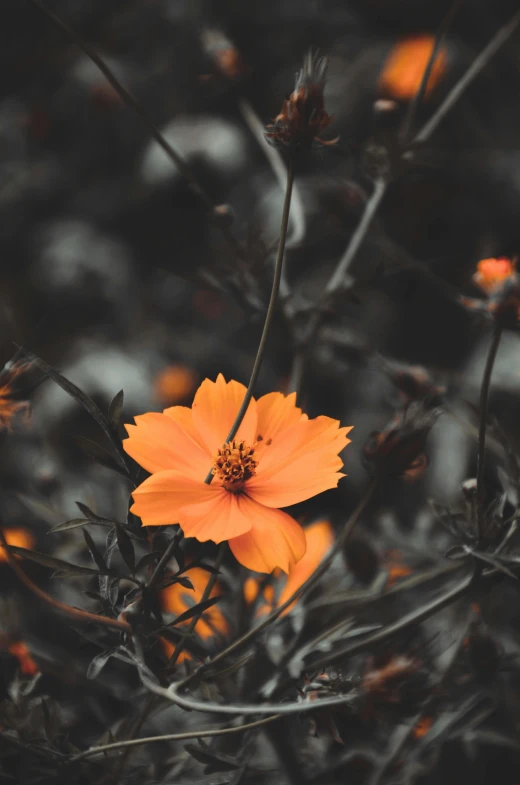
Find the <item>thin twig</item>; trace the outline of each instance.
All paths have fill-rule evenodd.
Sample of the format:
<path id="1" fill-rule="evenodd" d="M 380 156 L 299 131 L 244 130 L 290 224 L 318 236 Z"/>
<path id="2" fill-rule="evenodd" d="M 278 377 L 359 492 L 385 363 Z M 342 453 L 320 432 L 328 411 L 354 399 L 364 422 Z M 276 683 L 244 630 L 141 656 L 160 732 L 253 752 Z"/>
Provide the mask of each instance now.
<path id="1" fill-rule="evenodd" d="M 231 735 L 253 729 L 262 726 L 279 719 L 280 715 L 276 714 L 250 723 L 235 727 L 197 730 L 178 733 L 127 740 L 120 741 L 91 748 L 70 758 L 68 762 L 71 763 L 75 762 L 114 750 L 160 742 L 179 741 L 196 738 Z"/>
<path id="2" fill-rule="evenodd" d="M 271 324 L 275 313 L 282 271 L 289 219 L 291 200 L 294 178 L 294 161 L 290 157 L 288 167 L 286 189 L 282 217 L 278 250 L 271 293 L 263 329 L 253 368 L 247 390 L 234 422 L 226 438 L 226 442 L 232 441 L 236 435 L 249 406 L 261 367 Z M 211 468 L 204 482 L 210 484 L 214 476 Z"/>
<path id="3" fill-rule="evenodd" d="M 509 22 L 500 29 L 473 62 L 448 94 L 440 106 L 415 137 L 413 142 L 420 142 L 428 139 L 469 86 L 485 67 L 500 48 L 514 32 L 520 23 L 520 11 L 513 15 Z"/>
<path id="4" fill-rule="evenodd" d="M 129 623 L 118 619 L 112 619 L 108 617 L 88 612 L 65 604 L 49 595 L 36 585 L 19 565 L 11 552 L 3 532 L 0 527 L 0 545 L 6 556 L 8 563 L 21 582 L 29 591 L 55 610 L 81 623 L 95 623 L 130 634 L 132 633 L 132 628 Z"/>
<path id="5" fill-rule="evenodd" d="M 479 541 L 482 544 L 484 537 L 484 499 L 483 484 L 485 457 L 488 412 L 489 394 L 492 375 L 495 361 L 500 343 L 502 332 L 500 324 L 496 322 L 494 328 L 491 342 L 488 353 L 482 381 L 480 397 L 480 414 L 476 484 L 477 521 Z"/>
<path id="6" fill-rule="evenodd" d="M 424 98 L 429 83 L 432 70 L 446 35 L 452 23 L 454 17 L 462 4 L 463 0 L 455 0 L 449 11 L 442 21 L 436 33 L 433 47 L 421 80 L 419 88 L 410 103 L 399 133 L 399 136 L 402 144 L 406 144 L 414 123 L 415 118 Z"/>

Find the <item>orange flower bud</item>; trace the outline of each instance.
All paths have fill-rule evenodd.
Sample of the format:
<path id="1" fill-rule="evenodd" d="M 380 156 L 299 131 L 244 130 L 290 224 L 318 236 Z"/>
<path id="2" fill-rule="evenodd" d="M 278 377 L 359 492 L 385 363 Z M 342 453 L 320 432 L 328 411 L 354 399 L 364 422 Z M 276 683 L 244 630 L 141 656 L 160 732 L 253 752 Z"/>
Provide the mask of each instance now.
<path id="1" fill-rule="evenodd" d="M 493 293 L 504 281 L 515 273 L 516 265 L 516 260 L 513 261 L 506 257 L 500 257 L 496 258 L 489 258 L 481 260 L 477 266 L 477 271 L 473 276 L 473 280 L 476 285 L 487 294 Z"/>
<path id="2" fill-rule="evenodd" d="M 186 366 L 174 364 L 166 368 L 157 375 L 154 381 L 154 392 L 156 399 L 165 405 L 173 405 L 186 400 L 194 392 L 198 379 L 196 372 L 192 369 Z"/>

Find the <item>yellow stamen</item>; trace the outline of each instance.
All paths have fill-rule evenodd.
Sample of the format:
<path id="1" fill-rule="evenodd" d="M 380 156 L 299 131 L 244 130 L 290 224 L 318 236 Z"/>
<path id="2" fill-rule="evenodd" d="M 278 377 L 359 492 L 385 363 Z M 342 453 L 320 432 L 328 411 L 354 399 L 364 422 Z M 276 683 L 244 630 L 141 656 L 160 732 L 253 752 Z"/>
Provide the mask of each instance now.
<path id="1" fill-rule="evenodd" d="M 226 490 L 236 493 L 240 491 L 246 481 L 255 475 L 256 471 L 257 462 L 254 458 L 254 446 L 250 447 L 243 441 L 238 442 L 234 440 L 231 442 L 227 442 L 223 447 L 219 449 L 214 461 L 212 472 L 214 476 L 220 479 Z"/>

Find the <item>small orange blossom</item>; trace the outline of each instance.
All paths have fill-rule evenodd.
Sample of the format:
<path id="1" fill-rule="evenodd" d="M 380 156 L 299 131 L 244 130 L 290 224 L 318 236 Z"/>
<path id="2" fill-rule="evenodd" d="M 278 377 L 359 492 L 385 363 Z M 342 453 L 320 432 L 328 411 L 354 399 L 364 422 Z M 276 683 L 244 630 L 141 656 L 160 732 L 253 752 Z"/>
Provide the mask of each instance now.
<path id="1" fill-rule="evenodd" d="M 398 41 L 390 52 L 384 65 L 380 78 L 380 87 L 381 91 L 397 99 L 406 100 L 412 99 L 418 91 L 435 43 L 434 37 L 430 35 L 421 35 Z M 432 67 L 426 91 L 427 96 L 445 74 L 447 63 L 447 56 L 446 49 L 441 48 L 436 57 Z"/>
<path id="2" fill-rule="evenodd" d="M 183 365 L 174 364 L 167 367 L 157 374 L 154 380 L 154 394 L 156 399 L 163 404 L 174 404 L 185 401 L 193 392 L 196 386 L 197 380 L 197 373 L 192 369 Z"/>
<path id="3" fill-rule="evenodd" d="M 220 373 L 215 383 L 206 378 L 196 393 L 192 408 L 176 406 L 165 409 L 163 413 L 148 413 L 135 418 L 135 425 L 126 425 L 129 436 L 123 443 L 126 451 L 152 475 L 133 492 L 134 504 L 131 509 L 147 525 L 164 525 L 179 522 L 186 536 L 203 541 L 211 540 L 217 543 L 227 540 L 236 559 L 250 570 L 270 573 L 276 566 L 286 572 L 305 555 L 306 546 L 305 535 L 300 525 L 290 516 L 277 508 L 295 504 L 336 486 L 341 476 L 342 461 L 338 454 L 350 441 L 347 437 L 350 427 L 339 428 L 339 421 L 323 416 L 310 419 L 295 405 L 296 394 L 271 393 L 251 402 L 234 440 L 227 444 L 225 440 L 245 395 L 246 387 L 235 381 L 226 382 Z M 213 463 L 214 482 L 206 484 L 204 480 Z"/>
<path id="4" fill-rule="evenodd" d="M 28 648 L 23 642 L 19 641 L 19 642 L 12 643 L 7 647 L 10 654 L 17 658 L 19 664 L 20 672 L 24 675 L 29 676 L 33 676 L 40 672 L 37 665 L 34 661 Z"/>
<path id="5" fill-rule="evenodd" d="M 8 545 L 20 547 L 28 549 L 32 548 L 35 544 L 35 540 L 32 534 L 28 530 L 21 528 L 7 528 L 2 531 Z M 0 545 L 0 562 L 7 562 L 7 556 L 4 548 Z"/>
<path id="6" fill-rule="evenodd" d="M 500 257 L 496 258 L 489 258 L 481 260 L 477 266 L 477 271 L 473 276 L 474 283 L 485 293 L 490 294 L 508 278 L 514 274 L 516 266 L 515 262 L 506 257 Z"/>

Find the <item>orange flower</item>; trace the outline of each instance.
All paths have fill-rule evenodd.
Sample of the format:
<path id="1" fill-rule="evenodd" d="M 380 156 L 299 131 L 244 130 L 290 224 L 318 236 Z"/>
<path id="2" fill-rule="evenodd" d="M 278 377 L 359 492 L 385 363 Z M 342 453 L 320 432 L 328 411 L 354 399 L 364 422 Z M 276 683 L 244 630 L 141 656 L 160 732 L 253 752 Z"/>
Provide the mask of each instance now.
<path id="1" fill-rule="evenodd" d="M 4 536 L 8 545 L 10 545 L 29 549 L 33 547 L 35 543 L 34 537 L 32 535 L 28 530 L 20 528 L 3 529 Z M 4 548 L 0 546 L 0 562 L 7 562 L 7 557 Z"/>
<path id="2" fill-rule="evenodd" d="M 20 671 L 23 675 L 30 676 L 36 675 L 40 671 L 37 665 L 33 660 L 29 650 L 23 642 L 19 641 L 20 642 L 13 643 L 8 646 L 8 651 L 17 658 L 19 665 Z"/>
<path id="3" fill-rule="evenodd" d="M 328 521 L 322 520 L 305 527 L 304 531 L 306 536 L 307 548 L 305 554 L 297 564 L 291 565 L 287 579 L 281 591 L 277 592 L 278 586 L 274 588 L 270 585 L 266 586 L 263 592 L 264 603 L 258 608 L 257 616 L 265 615 L 275 608 L 281 606 L 314 572 L 332 546 L 334 539 L 334 533 L 332 527 Z M 259 593 L 260 583 L 257 578 L 250 578 L 245 581 L 243 589 L 246 603 L 250 605 L 255 601 Z M 281 579 L 280 571 L 276 569 L 273 575 L 278 585 Z M 288 614 L 296 604 L 297 600 L 282 612 L 282 616 Z"/>
<path id="4" fill-rule="evenodd" d="M 29 366 L 27 363 L 14 363 L 6 365 L 0 373 L 0 429 L 10 429 L 13 420 L 16 414 L 22 412 L 27 416 L 29 412 L 29 402 L 20 399 L 20 391 L 16 390 L 15 381 L 18 377 L 26 372 Z"/>
<path id="5" fill-rule="evenodd" d="M 420 739 L 424 737 L 429 731 L 432 725 L 433 721 L 432 717 L 428 716 L 424 716 L 418 721 L 413 730 L 413 734 L 416 739 Z"/>
<path id="6" fill-rule="evenodd" d="M 197 381 L 197 375 L 194 370 L 186 366 L 174 364 L 166 368 L 155 377 L 154 384 L 154 391 L 156 399 L 164 404 L 175 404 L 188 398 L 194 391 Z"/>
<path id="7" fill-rule="evenodd" d="M 125 451 L 153 475 L 133 492 L 134 502 L 132 512 L 140 517 L 145 525 L 163 525 L 179 522 L 186 536 L 217 543 L 227 540 L 237 560 L 249 569 L 260 572 L 270 572 L 277 566 L 286 572 L 304 556 L 306 545 L 303 530 L 293 518 L 277 508 L 295 504 L 336 486 L 341 476 L 342 461 L 338 454 L 351 441 L 346 437 L 351 428 L 340 428 L 337 420 L 322 416 L 310 420 L 295 404 L 295 394 L 270 393 L 257 400 L 252 399 L 235 439 L 229 443 L 224 443 L 247 389 L 236 381 L 227 382 L 220 374 L 215 383 L 206 378 L 196 393 L 192 408 L 174 406 L 161 413 L 148 413 L 135 418 L 135 425 L 126 425 L 129 436 L 124 442 Z M 213 463 L 214 480 L 210 485 L 203 482 Z"/>
<path id="8" fill-rule="evenodd" d="M 193 585 L 193 590 L 185 588 L 179 583 L 173 584 L 160 592 L 160 600 L 163 609 L 176 617 L 200 602 L 208 581 L 209 575 L 207 571 L 201 568 L 192 568 L 186 573 Z M 229 634 L 230 630 L 228 622 L 217 604 L 204 611 L 195 628 L 195 633 L 203 640 L 207 640 L 219 634 L 224 636 Z M 163 639 L 163 646 L 168 656 L 173 653 L 174 647 L 170 642 Z M 221 586 L 217 581 L 210 594 L 210 598 L 221 594 Z M 178 662 L 190 659 L 191 655 L 187 652 L 182 652 Z M 185 622 L 180 622 L 179 626 L 188 626 L 192 620 L 188 618 Z"/>
<path id="9" fill-rule="evenodd" d="M 435 43 L 434 37 L 430 35 L 420 35 L 400 41 L 394 45 L 385 62 L 380 78 L 379 86 L 382 92 L 397 99 L 406 100 L 412 99 L 419 89 L 421 82 Z M 447 53 L 445 48 L 441 48 L 437 54 L 430 75 L 425 95 L 428 95 L 439 82 L 445 73 L 447 65 Z"/>
<path id="10" fill-rule="evenodd" d="M 474 283 L 483 291 L 488 294 L 493 293 L 504 281 L 515 273 L 516 262 L 506 257 L 501 257 L 497 258 L 489 258 L 481 260 L 477 266 L 477 271 L 473 276 Z"/>

